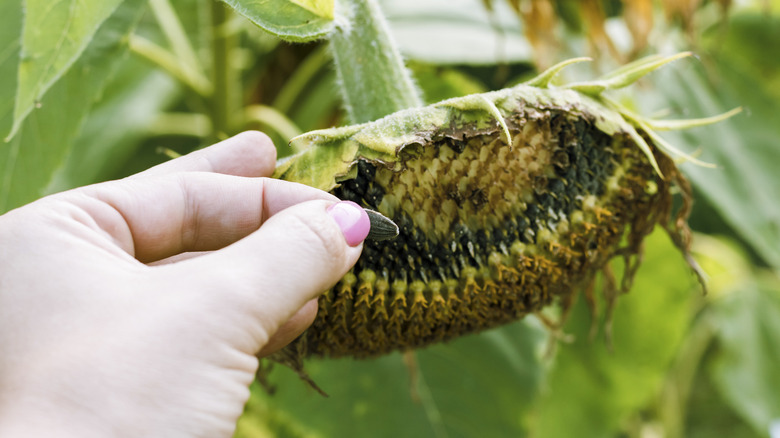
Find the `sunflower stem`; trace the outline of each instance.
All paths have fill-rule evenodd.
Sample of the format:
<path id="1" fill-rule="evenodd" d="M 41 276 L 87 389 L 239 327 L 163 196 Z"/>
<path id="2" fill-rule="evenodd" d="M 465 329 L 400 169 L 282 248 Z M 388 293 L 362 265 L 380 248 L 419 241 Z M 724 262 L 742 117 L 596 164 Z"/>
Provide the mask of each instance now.
<path id="1" fill-rule="evenodd" d="M 341 0 L 340 5 L 347 20 L 338 26 L 330 36 L 330 47 L 338 76 L 345 107 L 349 123 L 362 123 L 378 119 L 384 116 L 403 109 L 422 106 L 422 102 L 419 91 L 404 63 L 381 10 L 376 0 Z"/>
<path id="2" fill-rule="evenodd" d="M 237 44 L 237 37 L 234 32 L 231 32 L 228 26 L 231 20 L 231 10 L 222 2 L 211 0 L 212 59 L 211 60 L 212 80 L 214 91 L 211 96 L 210 115 L 212 126 L 212 140 L 222 140 L 231 134 L 231 117 L 237 113 L 240 107 L 240 102 L 237 87 L 240 80 L 237 76 L 237 70 L 233 63 L 233 50 Z"/>

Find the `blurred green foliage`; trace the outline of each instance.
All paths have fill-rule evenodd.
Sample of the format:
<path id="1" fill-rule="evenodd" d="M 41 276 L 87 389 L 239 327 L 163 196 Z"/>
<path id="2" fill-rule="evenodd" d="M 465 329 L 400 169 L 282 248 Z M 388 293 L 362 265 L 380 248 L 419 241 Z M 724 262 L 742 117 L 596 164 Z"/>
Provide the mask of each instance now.
<path id="1" fill-rule="evenodd" d="M 668 140 L 718 165 L 717 170 L 682 165 L 699 195 L 692 219 L 697 257 L 710 276 L 710 294 L 703 297 L 680 256 L 662 233 L 655 232 L 646 242 L 646 256 L 631 293 L 617 300 L 610 343 L 605 338 L 604 304 L 594 319 L 581 299 L 560 332 L 546 330 L 536 317 L 403 356 L 396 354 L 373 360 L 315 360 L 306 369 L 331 397 L 321 398 L 287 369 L 275 368 L 270 377 L 277 390 L 272 396 L 255 386 L 236 435 L 242 437 L 432 436 L 437 437 L 574 436 L 763 437 L 780 417 L 780 220 L 778 165 L 780 161 L 780 104 L 780 1 L 719 2 L 402 0 L 382 2 L 390 28 L 427 102 L 508 86 L 535 74 L 539 63 L 586 55 L 596 58 L 592 68 L 578 66 L 566 74 L 588 76 L 624 61 L 614 57 L 693 50 L 700 58 L 675 63 L 617 97 L 644 114 L 663 112 L 671 118 L 708 116 L 742 105 L 746 112 L 717 125 L 665 135 Z M 99 6 L 72 27 L 31 25 L 41 17 L 24 11 L 22 2 L 0 2 L 0 138 L 8 137 L 14 124 L 19 129 L 0 145 L 0 213 L 52 192 L 127 175 L 167 159 L 163 149 L 185 154 L 218 138 L 210 108 L 227 103 L 229 135 L 245 129 L 265 129 L 277 145 L 281 157 L 292 152 L 287 145 L 291 133 L 342 124 L 339 87 L 323 42 L 292 45 L 264 32 L 238 13 L 217 27 L 211 20 L 214 5 L 200 0 L 156 1 L 154 9 L 141 0 L 113 2 L 83 0 L 80 7 Z M 235 0 L 227 3 L 289 41 L 315 38 L 339 23 L 340 3 L 283 0 L 267 3 Z M 534 4 L 552 6 L 546 29 L 521 18 Z M 651 4 L 650 13 L 629 19 L 629 11 L 638 4 Z M 215 35 L 230 35 L 233 46 L 219 48 L 211 43 Z M 225 67 L 236 81 L 221 84 L 211 79 Z M 58 51 L 49 42 L 65 35 L 71 44 Z M 552 44 L 534 37 L 546 31 L 557 38 Z M 652 23 L 644 46 L 639 24 Z M 602 28 L 614 48 L 594 38 Z M 235 106 L 221 100 L 227 93 L 238 96 Z M 312 17 L 310 25 L 294 25 Z"/>

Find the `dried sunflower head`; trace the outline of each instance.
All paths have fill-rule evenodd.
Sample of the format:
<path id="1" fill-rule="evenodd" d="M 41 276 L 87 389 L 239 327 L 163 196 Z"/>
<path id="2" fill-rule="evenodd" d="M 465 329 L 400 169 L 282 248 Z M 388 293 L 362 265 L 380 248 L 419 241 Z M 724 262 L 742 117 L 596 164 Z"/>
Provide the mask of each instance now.
<path id="1" fill-rule="evenodd" d="M 589 284 L 614 256 L 624 257 L 627 267 L 622 286 L 626 290 L 638 265 L 642 240 L 658 223 L 666 228 L 679 248 L 687 254 L 690 233 L 684 221 L 690 210 L 690 187 L 673 160 L 680 158 L 694 160 L 662 140 L 653 129 L 678 128 L 711 123 L 729 115 L 681 122 L 650 121 L 631 113 L 602 94 L 606 90 L 622 87 L 686 53 L 669 57 L 647 57 L 594 81 L 555 87 L 549 83 L 559 70 L 581 58 L 559 64 L 527 83 L 512 88 L 447 100 L 430 106 L 402 111 L 371 123 L 310 132 L 292 140 L 304 151 L 279 164 L 275 176 L 320 188 L 386 215 L 397 223 L 401 233 L 394 241 L 367 241 L 356 267 L 320 298 L 317 320 L 298 340 L 273 357 L 301 372 L 303 357 L 376 356 L 395 350 L 411 349 L 511 322 L 557 301 L 568 307 L 574 292 Z M 683 207 L 672 217 L 672 186 L 678 186 L 684 198 Z"/>

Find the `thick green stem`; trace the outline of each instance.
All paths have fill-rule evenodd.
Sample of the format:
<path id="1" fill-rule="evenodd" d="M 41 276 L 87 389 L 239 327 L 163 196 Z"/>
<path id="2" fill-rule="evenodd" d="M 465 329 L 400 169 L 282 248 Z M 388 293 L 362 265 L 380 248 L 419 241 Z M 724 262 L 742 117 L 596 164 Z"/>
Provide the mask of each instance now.
<path id="1" fill-rule="evenodd" d="M 230 117 L 236 114 L 239 107 L 238 95 L 236 88 L 239 84 L 236 69 L 232 63 L 232 53 L 237 43 L 235 33 L 230 31 L 228 24 L 230 20 L 230 10 L 224 3 L 214 0 L 211 3 L 212 53 L 212 79 L 214 91 L 212 95 L 210 113 L 213 135 L 214 139 L 223 139 L 230 135 Z"/>
<path id="2" fill-rule="evenodd" d="M 339 6 L 343 9 L 339 12 L 348 19 L 347 23 L 337 26 L 330 38 L 330 46 L 341 87 L 349 122 L 358 123 L 371 121 L 400 110 L 422 105 L 420 94 L 407 69 L 396 46 L 380 8 L 375 0 L 341 0 Z"/>

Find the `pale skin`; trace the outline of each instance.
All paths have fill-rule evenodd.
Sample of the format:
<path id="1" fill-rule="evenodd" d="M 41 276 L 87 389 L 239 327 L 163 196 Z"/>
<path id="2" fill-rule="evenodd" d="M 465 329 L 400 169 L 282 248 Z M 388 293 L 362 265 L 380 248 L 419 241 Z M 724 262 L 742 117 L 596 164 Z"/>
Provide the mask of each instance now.
<path id="1" fill-rule="evenodd" d="M 0 437 L 104 437 L 108 436 L 231 437 L 258 366 L 258 358 L 285 346 L 314 321 L 317 296 L 337 282 L 358 259 L 363 244 L 349 245 L 327 208 L 338 200 L 327 193 L 301 185 L 267 178 L 275 166 L 275 149 L 265 135 L 251 131 L 125 179 L 85 187 L 50 196 L 0 216 Z"/>

